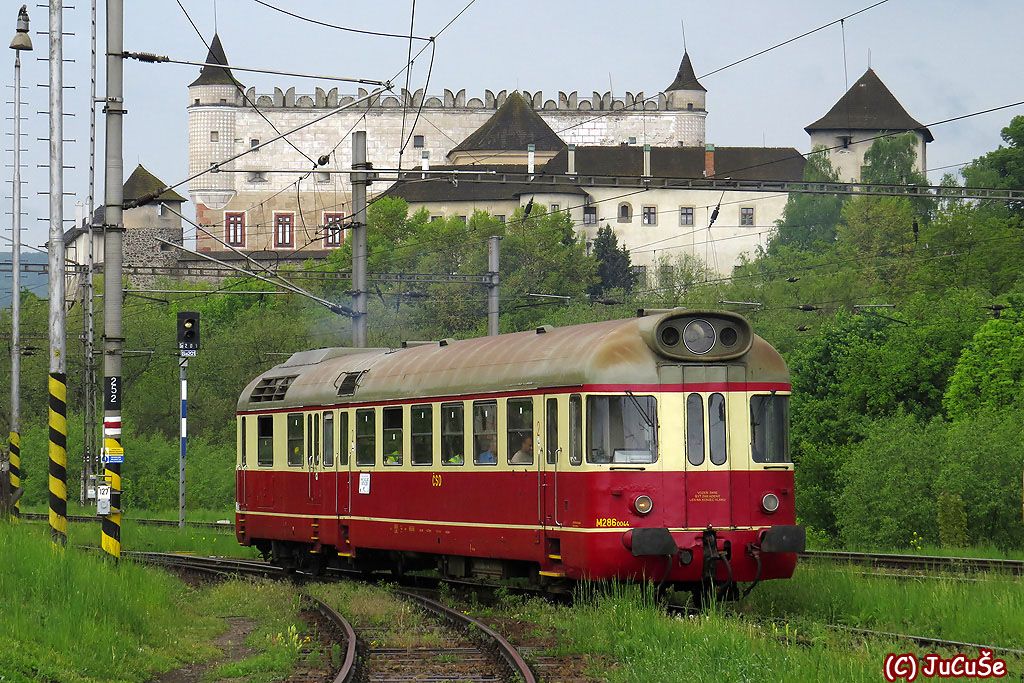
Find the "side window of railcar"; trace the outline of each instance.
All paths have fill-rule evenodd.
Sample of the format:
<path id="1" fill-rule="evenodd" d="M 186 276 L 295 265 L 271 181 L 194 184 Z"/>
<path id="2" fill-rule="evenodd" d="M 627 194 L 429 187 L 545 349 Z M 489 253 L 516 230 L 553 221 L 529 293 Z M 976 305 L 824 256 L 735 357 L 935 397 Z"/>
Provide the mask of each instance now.
<path id="1" fill-rule="evenodd" d="M 559 449 L 559 429 L 558 420 L 559 416 L 558 405 L 558 400 L 554 398 L 548 398 L 546 401 L 546 423 L 545 446 L 546 458 L 547 464 L 556 464 L 558 459 Z"/>
<path id="2" fill-rule="evenodd" d="M 356 466 L 375 466 L 375 409 L 361 409 L 356 411 Z"/>
<path id="3" fill-rule="evenodd" d="M 719 393 L 709 395 L 708 404 L 709 438 L 710 461 L 715 465 L 723 465 L 727 459 L 726 404 L 724 396 Z"/>
<path id="4" fill-rule="evenodd" d="M 507 450 L 508 465 L 532 465 L 534 460 L 533 411 L 533 399 L 508 399 L 507 404 Z"/>
<path id="5" fill-rule="evenodd" d="M 686 453 L 688 462 L 692 465 L 697 466 L 703 464 L 705 456 L 704 445 L 704 420 L 703 397 L 696 393 L 692 393 L 687 396 L 686 403 Z"/>
<path id="6" fill-rule="evenodd" d="M 473 429 L 474 465 L 497 465 L 497 443 L 496 439 L 497 433 L 497 401 L 475 401 L 473 405 Z"/>
<path id="7" fill-rule="evenodd" d="M 350 437 L 349 430 L 349 412 L 344 410 L 339 413 L 339 430 L 340 436 L 338 454 L 339 465 L 343 466 L 347 466 L 349 461 Z"/>
<path id="8" fill-rule="evenodd" d="M 334 468 L 334 449 L 335 443 L 334 420 L 334 414 L 331 412 L 324 412 L 322 420 L 323 428 L 323 466 L 326 468 Z"/>
<path id="9" fill-rule="evenodd" d="M 789 396 L 756 395 L 751 397 L 752 457 L 755 462 L 764 463 L 790 463 L 789 446 L 789 419 L 788 410 Z"/>
<path id="10" fill-rule="evenodd" d="M 287 462 L 288 466 L 302 466 L 303 462 L 303 445 L 304 439 L 303 418 L 302 414 L 289 414 L 287 418 Z"/>
<path id="11" fill-rule="evenodd" d="M 442 465 L 462 465 L 465 460 L 464 449 L 465 445 L 464 436 L 465 425 L 464 416 L 464 407 L 462 403 L 446 403 L 441 406 L 442 413 L 441 428 Z"/>
<path id="12" fill-rule="evenodd" d="M 649 464 L 657 461 L 657 401 L 653 396 L 591 396 L 587 398 L 587 414 L 589 437 L 588 462 L 600 464 Z"/>
<path id="13" fill-rule="evenodd" d="M 240 419 L 240 463 L 243 468 L 246 466 L 247 452 L 247 418 L 243 415 Z"/>
<path id="14" fill-rule="evenodd" d="M 274 458 L 273 419 L 272 415 L 257 416 L 257 463 L 259 467 L 272 467 Z"/>
<path id="15" fill-rule="evenodd" d="M 412 405 L 411 410 L 411 461 L 413 465 L 432 465 L 434 456 L 433 427 L 433 407 L 428 404 L 423 405 Z"/>
<path id="16" fill-rule="evenodd" d="M 388 465 L 401 465 L 403 461 L 403 407 L 398 407 L 383 408 L 383 464 Z"/>
<path id="17" fill-rule="evenodd" d="M 582 464 L 583 442 L 582 409 L 582 401 L 579 394 L 572 394 L 569 400 L 569 456 L 570 464 L 577 466 Z"/>

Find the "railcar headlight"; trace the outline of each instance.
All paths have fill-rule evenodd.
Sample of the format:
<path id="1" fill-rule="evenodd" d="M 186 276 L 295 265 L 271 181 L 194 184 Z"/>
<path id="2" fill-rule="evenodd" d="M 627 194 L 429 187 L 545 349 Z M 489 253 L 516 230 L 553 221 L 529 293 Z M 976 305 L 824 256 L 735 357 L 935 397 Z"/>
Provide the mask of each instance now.
<path id="1" fill-rule="evenodd" d="M 653 509 L 653 501 L 648 495 L 641 495 L 636 498 L 634 502 L 634 508 L 639 514 L 646 515 Z"/>
<path id="2" fill-rule="evenodd" d="M 672 326 L 665 326 L 661 332 L 661 340 L 664 345 L 671 347 L 679 343 L 680 334 L 677 328 Z"/>
<path id="3" fill-rule="evenodd" d="M 695 319 L 687 323 L 683 331 L 683 341 L 686 348 L 692 353 L 698 355 L 702 355 L 708 353 L 715 343 L 716 335 L 714 328 L 709 321 L 701 319 Z"/>
<path id="4" fill-rule="evenodd" d="M 778 510 L 780 503 L 778 496 L 773 493 L 766 493 L 762 500 L 762 508 L 767 513 L 773 513 Z"/>

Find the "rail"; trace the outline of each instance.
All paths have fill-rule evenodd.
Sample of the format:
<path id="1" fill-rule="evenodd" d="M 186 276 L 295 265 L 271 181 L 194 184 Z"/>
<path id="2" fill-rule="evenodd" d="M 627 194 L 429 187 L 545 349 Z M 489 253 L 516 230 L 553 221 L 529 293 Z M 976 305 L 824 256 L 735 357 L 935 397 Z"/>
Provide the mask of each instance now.
<path id="1" fill-rule="evenodd" d="M 991 558 L 972 558 L 968 557 L 873 553 L 842 551 L 806 551 L 800 554 L 801 559 L 824 560 L 883 568 L 929 570 L 950 570 L 976 572 L 1007 572 L 1016 575 L 1024 575 L 1024 560 L 1018 560 Z"/>

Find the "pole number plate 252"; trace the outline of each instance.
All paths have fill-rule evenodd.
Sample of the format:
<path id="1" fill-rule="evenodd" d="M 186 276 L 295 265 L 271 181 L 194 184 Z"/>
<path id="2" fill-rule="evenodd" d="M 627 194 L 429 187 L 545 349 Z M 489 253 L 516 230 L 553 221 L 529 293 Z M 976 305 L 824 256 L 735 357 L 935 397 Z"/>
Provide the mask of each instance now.
<path id="1" fill-rule="evenodd" d="M 121 402 L 122 385 L 120 376 L 105 377 L 104 408 L 108 410 L 119 410 Z"/>

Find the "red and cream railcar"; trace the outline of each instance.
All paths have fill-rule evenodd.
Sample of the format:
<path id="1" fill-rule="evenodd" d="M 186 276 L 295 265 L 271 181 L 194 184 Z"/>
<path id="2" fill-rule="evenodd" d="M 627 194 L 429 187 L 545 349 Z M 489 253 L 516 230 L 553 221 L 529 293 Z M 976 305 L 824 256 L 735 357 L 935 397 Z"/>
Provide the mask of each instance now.
<path id="1" fill-rule="evenodd" d="M 803 544 L 803 529 L 795 525 L 793 472 L 788 453 L 789 376 L 781 356 L 736 313 L 675 310 L 630 319 L 464 340 L 413 344 L 401 349 L 332 348 L 300 352 L 253 380 L 238 401 L 237 536 L 242 545 L 256 545 L 278 563 L 300 567 L 342 563 L 366 569 L 436 566 L 449 575 L 564 577 L 571 579 L 649 579 L 683 584 L 790 577 Z"/>

